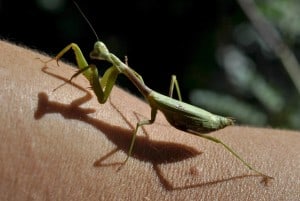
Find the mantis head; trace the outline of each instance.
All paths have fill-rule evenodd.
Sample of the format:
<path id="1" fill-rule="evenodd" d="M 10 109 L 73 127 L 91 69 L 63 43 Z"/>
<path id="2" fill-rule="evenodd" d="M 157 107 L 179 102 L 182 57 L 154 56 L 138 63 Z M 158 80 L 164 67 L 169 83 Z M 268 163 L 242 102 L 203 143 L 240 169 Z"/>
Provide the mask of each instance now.
<path id="1" fill-rule="evenodd" d="M 106 46 L 103 42 L 99 41 L 98 41 L 94 44 L 94 48 L 90 53 L 90 57 L 91 59 L 104 60 L 110 61 L 109 57 L 110 53 Z"/>

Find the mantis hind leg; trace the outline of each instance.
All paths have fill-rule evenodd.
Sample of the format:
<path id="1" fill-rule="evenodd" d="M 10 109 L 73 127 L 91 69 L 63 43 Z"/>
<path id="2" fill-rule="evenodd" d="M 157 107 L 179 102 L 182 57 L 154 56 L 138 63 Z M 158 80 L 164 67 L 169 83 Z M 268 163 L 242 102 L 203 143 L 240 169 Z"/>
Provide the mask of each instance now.
<path id="1" fill-rule="evenodd" d="M 155 120 L 157 112 L 157 109 L 153 109 L 152 107 L 151 112 L 151 119 L 149 120 L 145 120 L 141 121 L 136 124 L 136 127 L 133 133 L 133 135 L 130 146 L 127 157 L 126 158 L 124 162 L 122 163 L 125 164 L 128 160 L 129 158 L 132 154 L 133 149 L 134 145 L 134 144 L 136 137 L 139 127 L 144 126 L 142 125 L 147 125 L 152 124 Z"/>
<path id="2" fill-rule="evenodd" d="M 182 99 L 179 86 L 176 76 L 177 75 L 172 75 L 171 80 L 169 92 L 169 97 L 172 97 L 173 96 L 174 86 L 174 84 L 177 92 L 177 93 L 179 101 L 182 101 Z"/>
<path id="3" fill-rule="evenodd" d="M 214 137 L 208 135 L 202 134 L 197 134 L 197 136 L 207 139 L 216 143 L 218 143 L 224 146 L 226 150 L 227 150 L 232 154 L 238 159 L 246 166 L 251 170 L 264 177 L 264 182 L 267 183 L 267 180 L 271 179 L 275 179 L 274 178 L 262 173 L 262 172 L 259 171 L 254 168 L 237 154 L 234 150 L 220 140 Z"/>

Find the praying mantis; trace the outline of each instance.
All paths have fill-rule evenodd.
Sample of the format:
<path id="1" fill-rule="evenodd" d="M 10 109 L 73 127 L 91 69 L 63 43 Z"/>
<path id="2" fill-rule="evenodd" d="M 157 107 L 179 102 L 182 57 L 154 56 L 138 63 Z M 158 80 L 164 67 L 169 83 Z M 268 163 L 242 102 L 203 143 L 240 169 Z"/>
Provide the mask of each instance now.
<path id="1" fill-rule="evenodd" d="M 151 109 L 151 118 L 137 122 L 130 145 L 127 156 L 123 164 L 127 162 L 132 153 L 137 133 L 141 126 L 153 124 L 156 118 L 158 110 L 162 112 L 168 122 L 174 127 L 178 129 L 222 145 L 227 150 L 243 163 L 246 167 L 267 179 L 273 179 L 273 178 L 255 169 L 243 159 L 231 148 L 220 140 L 212 136 L 207 135 L 207 133 L 235 124 L 233 120 L 234 119 L 217 115 L 195 106 L 182 102 L 179 86 L 175 75 L 172 76 L 169 93 L 169 96 L 166 96 L 149 88 L 144 82 L 141 75 L 128 66 L 127 60 L 123 62 L 116 56 L 110 52 L 104 43 L 100 41 L 94 29 L 79 7 L 76 2 L 74 2 L 94 33 L 97 39 L 93 49 L 89 55 L 91 59 L 100 60 L 104 60 L 110 63 L 112 66 L 107 69 L 100 79 L 97 67 L 93 64 L 88 64 L 78 45 L 73 42 L 60 51 L 55 57 L 45 63 L 49 62 L 52 60 L 56 60 L 57 64 L 59 59 L 67 52 L 71 49 L 73 50 L 79 70 L 71 77 L 69 81 L 81 74 L 89 81 L 90 85 L 100 104 L 104 104 L 108 98 L 119 74 L 123 74 L 132 82 L 147 101 Z M 178 95 L 178 100 L 172 98 L 174 87 L 174 85 Z"/>

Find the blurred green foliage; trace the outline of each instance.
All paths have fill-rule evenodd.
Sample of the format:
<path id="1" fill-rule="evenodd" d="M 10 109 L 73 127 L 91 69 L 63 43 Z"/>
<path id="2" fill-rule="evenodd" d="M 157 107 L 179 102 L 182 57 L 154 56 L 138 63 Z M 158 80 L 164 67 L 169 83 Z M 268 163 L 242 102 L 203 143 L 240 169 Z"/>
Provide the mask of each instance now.
<path id="1" fill-rule="evenodd" d="M 104 1 L 77 1 L 95 28 L 101 40 L 105 42 L 111 51 L 121 58 L 127 54 L 130 66 L 142 75 L 146 83 L 152 88 L 167 95 L 171 75 L 176 74 L 182 91 L 184 100 L 218 114 L 234 117 L 238 124 L 291 129 L 300 129 L 300 103 L 299 93 L 281 61 L 260 35 L 245 14 L 240 5 L 241 1 L 228 0 L 224 1 L 220 0 L 214 1 L 183 0 L 161 1 L 156 0 L 120 1 L 116 0 Z M 49 0 L 19 1 L 1 0 L 0 8 L 1 37 L 53 55 L 71 42 L 76 42 L 82 49 L 86 56 L 91 50 L 96 39 L 84 20 L 70 0 Z M 298 24 L 300 5 L 298 0 L 262 0 L 258 1 L 244 0 L 256 3 L 257 10 L 274 28 L 293 53 L 298 57 L 300 28 Z M 121 78 L 118 84 L 138 95 L 137 91 L 125 78 Z M 73 54 L 69 52 L 64 59 L 74 63 Z M 101 62 L 99 66 L 104 68 Z"/>

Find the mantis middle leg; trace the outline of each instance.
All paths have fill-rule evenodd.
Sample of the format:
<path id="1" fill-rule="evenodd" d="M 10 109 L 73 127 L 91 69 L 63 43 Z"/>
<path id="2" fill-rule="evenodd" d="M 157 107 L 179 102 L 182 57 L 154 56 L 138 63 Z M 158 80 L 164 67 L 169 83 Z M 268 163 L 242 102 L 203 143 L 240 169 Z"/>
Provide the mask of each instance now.
<path id="1" fill-rule="evenodd" d="M 139 127 L 143 126 L 144 125 L 149 125 L 153 123 L 155 121 L 157 113 L 157 109 L 156 108 L 152 108 L 151 111 L 151 119 L 147 120 L 145 120 L 141 121 L 136 124 L 136 127 L 133 133 L 133 135 L 130 146 L 127 157 L 124 162 L 124 164 L 127 162 L 132 153 L 133 148 L 136 137 Z"/>
<path id="2" fill-rule="evenodd" d="M 173 96 L 174 86 L 174 84 L 177 92 L 177 93 L 179 101 L 182 101 L 182 99 L 179 86 L 176 76 L 177 75 L 172 75 L 171 80 L 169 92 L 169 97 L 172 97 Z"/>

